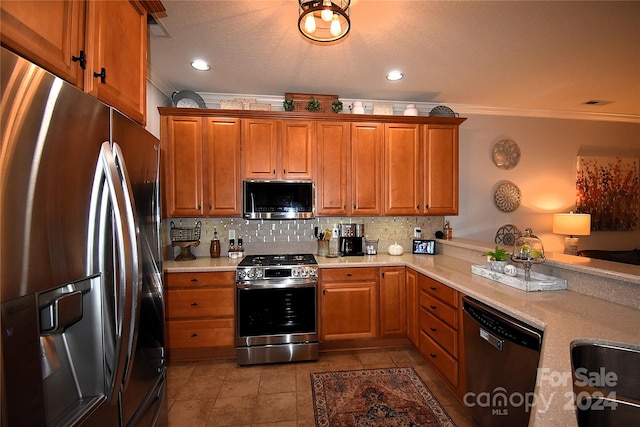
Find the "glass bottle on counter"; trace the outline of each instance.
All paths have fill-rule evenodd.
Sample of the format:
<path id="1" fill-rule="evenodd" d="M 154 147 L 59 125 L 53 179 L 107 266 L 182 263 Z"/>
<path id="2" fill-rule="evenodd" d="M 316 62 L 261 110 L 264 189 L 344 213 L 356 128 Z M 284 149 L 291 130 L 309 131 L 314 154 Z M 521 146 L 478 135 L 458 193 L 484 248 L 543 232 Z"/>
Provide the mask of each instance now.
<path id="1" fill-rule="evenodd" d="M 229 239 L 229 243 L 228 256 L 231 258 L 235 257 L 236 250 L 235 247 L 235 239 Z"/>
<path id="2" fill-rule="evenodd" d="M 236 257 L 240 258 L 244 256 L 243 240 L 242 238 L 238 238 L 237 241 Z"/>
<path id="3" fill-rule="evenodd" d="M 215 227 L 214 228 L 214 237 L 212 241 L 211 240 L 210 251 L 210 255 L 212 258 L 216 258 L 220 256 L 220 240 L 219 242 L 217 231 Z"/>

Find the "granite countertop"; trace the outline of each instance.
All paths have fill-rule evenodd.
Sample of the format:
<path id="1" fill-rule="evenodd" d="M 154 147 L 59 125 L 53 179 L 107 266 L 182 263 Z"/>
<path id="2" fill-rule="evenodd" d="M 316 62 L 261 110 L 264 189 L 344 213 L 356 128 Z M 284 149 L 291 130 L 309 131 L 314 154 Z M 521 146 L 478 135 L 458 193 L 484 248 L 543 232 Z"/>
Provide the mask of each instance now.
<path id="1" fill-rule="evenodd" d="M 570 350 L 570 344 L 575 338 L 629 344 L 640 348 L 640 310 L 569 290 L 558 290 L 542 292 L 525 292 L 471 273 L 472 262 L 447 255 L 415 255 L 406 253 L 400 256 L 381 254 L 373 256 L 327 258 L 316 256 L 320 268 L 406 266 L 437 280 L 527 323 L 544 330 L 543 342 L 539 366 L 536 393 L 539 404 L 532 415 L 530 425 L 535 427 L 552 425 L 577 426 L 577 421 L 573 407 Z M 233 271 L 241 259 L 221 258 L 201 258 L 191 261 L 164 261 L 165 272 Z M 599 267 L 578 265 L 580 269 L 593 269 L 596 276 Z M 631 273 L 631 283 L 639 279 Z M 617 280 L 622 277 L 613 272 Z M 639 286 L 635 294 L 640 295 Z"/>

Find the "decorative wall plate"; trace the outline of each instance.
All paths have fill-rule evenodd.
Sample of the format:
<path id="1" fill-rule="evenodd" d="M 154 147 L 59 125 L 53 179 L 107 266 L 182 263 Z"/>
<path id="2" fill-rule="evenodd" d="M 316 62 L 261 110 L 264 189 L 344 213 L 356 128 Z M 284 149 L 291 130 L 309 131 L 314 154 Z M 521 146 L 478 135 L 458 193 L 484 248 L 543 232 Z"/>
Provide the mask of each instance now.
<path id="1" fill-rule="evenodd" d="M 513 246 L 516 239 L 522 235 L 522 234 L 518 227 L 514 225 L 510 224 L 506 224 L 498 229 L 495 236 L 495 243 L 509 246 Z"/>
<path id="2" fill-rule="evenodd" d="M 519 163 L 521 154 L 519 147 L 512 139 L 504 139 L 497 142 L 494 146 L 492 152 L 493 161 L 496 166 L 503 169 L 512 169 Z"/>
<path id="3" fill-rule="evenodd" d="M 521 199 L 521 193 L 519 188 L 513 183 L 509 181 L 506 181 L 499 185 L 494 192 L 494 203 L 498 209 L 504 212 L 511 212 L 519 207 Z"/>
<path id="4" fill-rule="evenodd" d="M 192 91 L 187 90 L 183 90 L 178 92 L 174 92 L 172 97 L 173 103 L 175 107 L 188 108 L 206 108 L 206 105 L 202 98 L 196 93 Z"/>

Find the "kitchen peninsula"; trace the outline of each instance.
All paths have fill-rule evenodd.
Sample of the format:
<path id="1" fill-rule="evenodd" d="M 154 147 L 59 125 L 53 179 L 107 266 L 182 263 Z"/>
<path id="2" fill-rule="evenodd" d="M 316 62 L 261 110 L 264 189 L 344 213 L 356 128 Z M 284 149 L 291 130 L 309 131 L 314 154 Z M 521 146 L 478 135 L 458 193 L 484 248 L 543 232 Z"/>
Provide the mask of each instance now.
<path id="1" fill-rule="evenodd" d="M 407 254 L 396 256 L 381 254 L 374 256 L 330 258 L 316 257 L 320 269 L 369 267 L 373 268 L 402 267 L 407 271 L 415 272 L 447 286 L 461 294 L 468 295 L 544 331 L 544 337 L 538 371 L 536 394 L 540 399 L 532 415 L 530 426 L 577 425 L 572 402 L 570 344 L 575 339 L 589 339 L 623 343 L 640 348 L 640 338 L 637 333 L 640 317 L 640 267 L 629 265 L 619 265 L 596 260 L 567 259 L 563 256 L 550 254 L 544 272 L 566 277 L 569 289 L 560 291 L 526 292 L 471 274 L 471 265 L 484 262 L 480 254 L 490 245 L 455 239 L 448 242 L 438 242 L 436 256 Z M 165 261 L 165 273 L 234 272 L 239 259 L 223 258 L 199 258 L 193 261 L 180 262 Z M 618 303 L 601 299 L 612 297 L 619 298 Z M 535 266 L 535 271 L 541 271 L 543 266 Z M 567 381 L 556 381 L 565 377 Z"/>

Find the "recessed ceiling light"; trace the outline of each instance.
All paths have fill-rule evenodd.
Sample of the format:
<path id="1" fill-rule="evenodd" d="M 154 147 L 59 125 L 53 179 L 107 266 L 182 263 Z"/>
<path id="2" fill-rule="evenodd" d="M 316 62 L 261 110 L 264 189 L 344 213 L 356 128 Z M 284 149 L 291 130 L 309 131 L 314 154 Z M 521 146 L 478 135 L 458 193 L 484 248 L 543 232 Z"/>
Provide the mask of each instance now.
<path id="1" fill-rule="evenodd" d="M 195 59 L 191 64 L 191 66 L 195 69 L 202 71 L 208 71 L 210 68 L 209 64 L 205 61 L 201 59 Z"/>
<path id="2" fill-rule="evenodd" d="M 386 78 L 391 81 L 396 81 L 402 79 L 404 76 L 402 72 L 398 71 L 392 71 L 387 74 Z"/>

